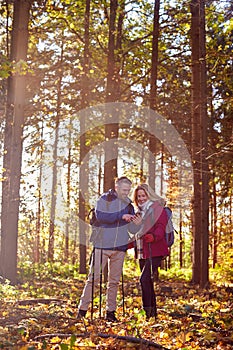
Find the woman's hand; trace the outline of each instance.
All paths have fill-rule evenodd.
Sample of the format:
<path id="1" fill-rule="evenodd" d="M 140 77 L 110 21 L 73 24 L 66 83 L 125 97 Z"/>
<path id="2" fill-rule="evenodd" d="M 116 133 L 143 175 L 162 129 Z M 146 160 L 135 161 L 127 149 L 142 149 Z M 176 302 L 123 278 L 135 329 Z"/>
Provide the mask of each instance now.
<path id="1" fill-rule="evenodd" d="M 147 243 L 152 243 L 154 241 L 154 237 L 153 234 L 147 233 L 149 234 L 145 234 L 143 239 L 145 239 L 143 240 Z"/>

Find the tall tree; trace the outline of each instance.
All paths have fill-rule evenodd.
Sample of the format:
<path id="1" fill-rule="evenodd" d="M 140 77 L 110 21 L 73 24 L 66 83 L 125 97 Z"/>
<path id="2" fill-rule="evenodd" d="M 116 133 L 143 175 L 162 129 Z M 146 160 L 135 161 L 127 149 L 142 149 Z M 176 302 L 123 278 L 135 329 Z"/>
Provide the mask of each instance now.
<path id="1" fill-rule="evenodd" d="M 39 146 L 38 155 L 40 159 L 39 173 L 37 182 L 38 184 L 38 201 L 37 205 L 36 224 L 36 234 L 34 246 L 34 262 L 39 264 L 40 260 L 40 253 L 41 255 L 40 244 L 41 223 L 42 207 L 42 196 L 41 192 L 42 176 L 42 166 L 41 166 L 43 154 L 43 123 L 41 128 L 40 135 L 40 139 Z"/>
<path id="2" fill-rule="evenodd" d="M 200 283 L 201 287 L 206 287 L 209 282 L 209 176 L 208 153 L 208 131 L 209 129 L 207 111 L 207 79 L 206 56 L 206 33 L 205 26 L 206 28 L 205 11 L 205 0 L 200 0 L 200 62 L 201 60 L 200 69 L 201 83 L 200 87 L 201 95 L 201 159 L 201 176 L 202 174 L 201 191 L 202 197 L 201 197 L 202 225 L 202 235 L 201 240 L 202 246 L 201 253 L 202 251 L 201 258 L 202 266 Z"/>
<path id="3" fill-rule="evenodd" d="M 191 23 L 192 64 L 192 154 L 194 174 L 194 187 L 193 210 L 193 246 L 194 252 L 193 261 L 193 282 L 200 284 L 204 287 L 208 282 L 208 195 L 208 179 L 207 175 L 208 171 L 207 158 L 207 133 L 206 88 L 205 40 L 204 2 L 200 0 L 191 0 L 191 12 L 192 16 Z"/>
<path id="4" fill-rule="evenodd" d="M 8 79 L 7 99 L 4 146 L 4 155 L 3 166 L 5 170 L 3 185 L 2 206 L 1 229 L 1 246 L 0 267 L 2 275 L 13 283 L 16 283 L 17 273 L 17 251 L 18 229 L 18 219 L 20 198 L 19 197 L 21 171 L 22 151 L 22 147 L 24 120 L 24 115 L 26 87 L 25 66 L 27 58 L 28 42 L 28 27 L 29 23 L 31 0 L 16 0 L 14 3 L 13 22 L 11 42 L 10 59 L 12 63 L 15 63 L 15 72 L 10 75 Z"/>
<path id="5" fill-rule="evenodd" d="M 159 49 L 158 51 L 159 35 L 159 18 L 160 0 L 155 0 L 154 7 L 153 25 L 152 38 L 152 49 L 151 66 L 150 99 L 150 109 L 156 110 L 157 106 L 157 88 L 158 66 L 158 57 Z M 149 135 L 149 148 L 150 152 L 149 159 L 149 185 L 155 190 L 155 170 L 156 166 L 155 162 L 156 152 L 156 139 L 154 135 Z M 150 115 L 151 128 L 153 131 L 154 125 L 154 120 L 153 115 Z"/>
<path id="6" fill-rule="evenodd" d="M 200 134 L 201 130 L 200 117 L 200 54 L 199 50 L 200 36 L 200 25 L 199 4 L 199 0 L 192 0 L 191 5 L 192 20 L 191 21 L 191 33 L 192 55 L 192 126 L 192 155 L 194 174 L 194 187 L 193 210 L 193 274 L 192 278 L 194 283 L 199 283 L 201 274 L 201 221 L 199 216 L 201 199 L 201 191 L 200 152 L 201 147 L 200 142 L 201 138 Z"/>
<path id="7" fill-rule="evenodd" d="M 86 273 L 86 228 L 85 224 L 86 212 L 86 199 L 88 183 L 88 166 L 87 162 L 83 163 L 84 158 L 87 154 L 86 137 L 85 129 L 86 131 L 86 115 L 87 114 L 83 113 L 80 122 L 80 161 L 79 184 L 79 245 L 80 263 L 79 267 L 80 273 Z M 81 109 L 85 109 L 89 105 L 90 91 L 89 83 L 90 57 L 89 49 L 90 33 L 89 34 L 90 26 L 90 0 L 86 0 L 85 13 L 84 51 L 83 64 L 83 70 L 81 92 Z"/>
<path id="8" fill-rule="evenodd" d="M 58 146 L 59 134 L 61 114 L 61 106 L 62 100 L 61 102 L 63 71 L 63 62 L 64 56 L 63 58 L 64 52 L 63 47 L 64 43 L 62 41 L 61 46 L 61 51 L 59 60 L 59 64 L 60 68 L 57 81 L 57 97 L 56 101 L 55 120 L 55 134 L 53 148 L 53 162 L 52 181 L 50 213 L 49 237 L 48 252 L 48 260 L 52 262 L 54 259 L 54 253 L 55 231 L 56 205 L 57 203 L 57 188 L 58 182 L 57 178 L 58 168 L 57 170 L 58 164 L 57 165 L 58 155 Z"/>
<path id="9" fill-rule="evenodd" d="M 116 46 L 120 51 L 121 43 L 121 35 L 117 35 L 117 33 L 120 34 L 117 30 L 117 20 L 118 0 L 110 0 L 109 32 L 108 41 L 107 73 L 106 100 L 106 102 L 116 102 L 119 98 L 119 93 L 120 81 L 116 63 Z M 114 187 L 114 179 L 117 175 L 117 165 L 118 149 L 117 142 L 113 142 L 110 147 L 105 148 L 104 178 L 104 191 Z M 119 128 L 118 121 L 117 110 L 114 114 L 114 109 L 110 117 L 112 122 L 106 122 L 105 129 L 105 139 L 108 141 L 115 139 L 118 139 Z M 116 44 L 116 38 L 118 38 L 117 47 Z M 106 118 L 109 121 L 109 113 Z M 122 30 L 122 24 L 119 29 Z"/>
<path id="10" fill-rule="evenodd" d="M 70 217 L 71 213 L 70 206 L 71 186 L 71 168 L 72 160 L 71 162 L 72 153 L 71 155 L 72 150 L 71 143 L 71 128 L 69 128 L 68 133 L 68 147 L 67 166 L 67 175 L 66 184 L 67 188 L 66 193 L 66 204 L 67 202 L 66 209 L 67 211 L 65 235 L 65 251 L 64 258 L 67 263 L 69 261 L 70 249 L 70 221 L 71 223 Z"/>

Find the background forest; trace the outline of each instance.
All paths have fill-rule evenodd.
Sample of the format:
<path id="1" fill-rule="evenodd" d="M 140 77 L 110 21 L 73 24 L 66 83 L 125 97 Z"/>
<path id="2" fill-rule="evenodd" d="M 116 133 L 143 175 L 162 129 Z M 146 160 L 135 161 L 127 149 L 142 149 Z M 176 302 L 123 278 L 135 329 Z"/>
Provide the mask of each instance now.
<path id="1" fill-rule="evenodd" d="M 167 202 L 173 210 L 175 226 L 179 233 L 169 261 L 170 266 L 189 267 L 193 264 L 193 282 L 205 284 L 208 280 L 208 272 L 201 276 L 200 266 L 220 267 L 228 269 L 232 253 L 232 35 L 231 1 L 225 1 L 72 1 L 62 1 L 25 1 L 5 2 L 1 10 L 1 155 L 2 166 L 1 247 L 1 274 L 14 282 L 16 278 L 16 256 L 19 264 L 24 263 L 32 264 L 49 261 L 59 261 L 80 264 L 80 272 L 85 272 L 89 230 L 87 223 L 87 215 L 99 194 L 111 187 L 114 176 L 125 174 L 130 176 L 135 184 L 146 180 Z M 179 136 L 184 141 L 183 147 L 190 155 L 192 172 L 193 180 L 190 187 L 180 174 L 179 156 L 171 154 L 178 142 Z M 155 111 L 172 126 L 171 141 L 153 134 L 155 119 L 140 111 L 139 107 L 145 107 Z M 124 103 L 110 121 L 95 124 L 95 119 L 104 118 L 104 111 L 95 106 L 118 102 Z M 113 139 L 123 140 L 122 145 L 101 147 L 103 143 Z M 126 117 L 119 121 L 117 114 L 124 114 L 126 108 Z M 189 192 L 186 198 L 182 197 L 184 189 Z M 138 107 L 131 111 L 128 104 Z M 133 148 L 133 142 L 141 145 Z"/>

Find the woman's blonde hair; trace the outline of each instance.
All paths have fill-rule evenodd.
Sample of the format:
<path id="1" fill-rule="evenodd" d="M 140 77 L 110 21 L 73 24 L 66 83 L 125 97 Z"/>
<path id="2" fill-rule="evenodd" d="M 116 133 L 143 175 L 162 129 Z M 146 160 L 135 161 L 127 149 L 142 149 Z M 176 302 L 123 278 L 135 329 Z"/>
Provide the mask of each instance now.
<path id="1" fill-rule="evenodd" d="M 161 206 L 164 206 L 165 204 L 165 200 L 154 192 L 150 187 L 148 184 L 144 183 L 143 184 L 139 184 L 134 190 L 133 195 L 133 202 L 138 206 L 137 194 L 139 190 L 143 190 L 147 196 L 149 200 L 154 201 L 152 202 L 158 201 Z"/>

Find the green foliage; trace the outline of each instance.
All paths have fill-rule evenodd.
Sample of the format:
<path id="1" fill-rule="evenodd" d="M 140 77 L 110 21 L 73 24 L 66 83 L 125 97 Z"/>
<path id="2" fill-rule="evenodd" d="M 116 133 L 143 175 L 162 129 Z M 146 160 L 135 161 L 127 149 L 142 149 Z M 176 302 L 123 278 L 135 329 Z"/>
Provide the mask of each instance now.
<path id="1" fill-rule="evenodd" d="M 221 259 L 221 263 L 216 265 L 214 269 L 210 269 L 210 275 L 212 278 L 212 280 L 221 285 L 224 280 L 225 285 L 231 284 L 233 280 L 233 248 L 228 249 L 224 254 L 224 258 Z"/>
<path id="2" fill-rule="evenodd" d="M 62 262 L 58 262 L 54 263 L 46 262 L 42 264 L 32 264 L 29 262 L 25 263 L 20 263 L 19 268 L 19 277 L 20 281 L 27 279 L 31 280 L 33 278 L 45 280 L 47 279 L 51 279 L 51 275 L 53 278 L 57 278 L 64 279 L 68 277 L 77 277 L 78 273 L 78 270 L 79 266 L 77 265 L 69 264 L 65 264 Z"/>
<path id="3" fill-rule="evenodd" d="M 12 62 L 8 59 L 4 55 L 0 54 L 0 78 L 4 79 L 8 78 L 11 73 L 12 69 Z"/>
<path id="4" fill-rule="evenodd" d="M 192 278 L 192 272 L 191 268 L 180 268 L 177 264 L 177 266 L 171 268 L 167 270 L 161 269 L 159 270 L 159 274 L 161 277 L 161 279 L 175 280 L 179 281 L 179 280 L 183 281 L 190 282 Z"/>
<path id="5" fill-rule="evenodd" d="M 0 283 L 0 299 L 5 299 L 5 298 L 9 299 L 13 299 L 13 300 L 19 297 L 19 292 L 17 288 L 17 287 L 11 285 L 10 283 L 11 282 L 7 280 Z"/>

